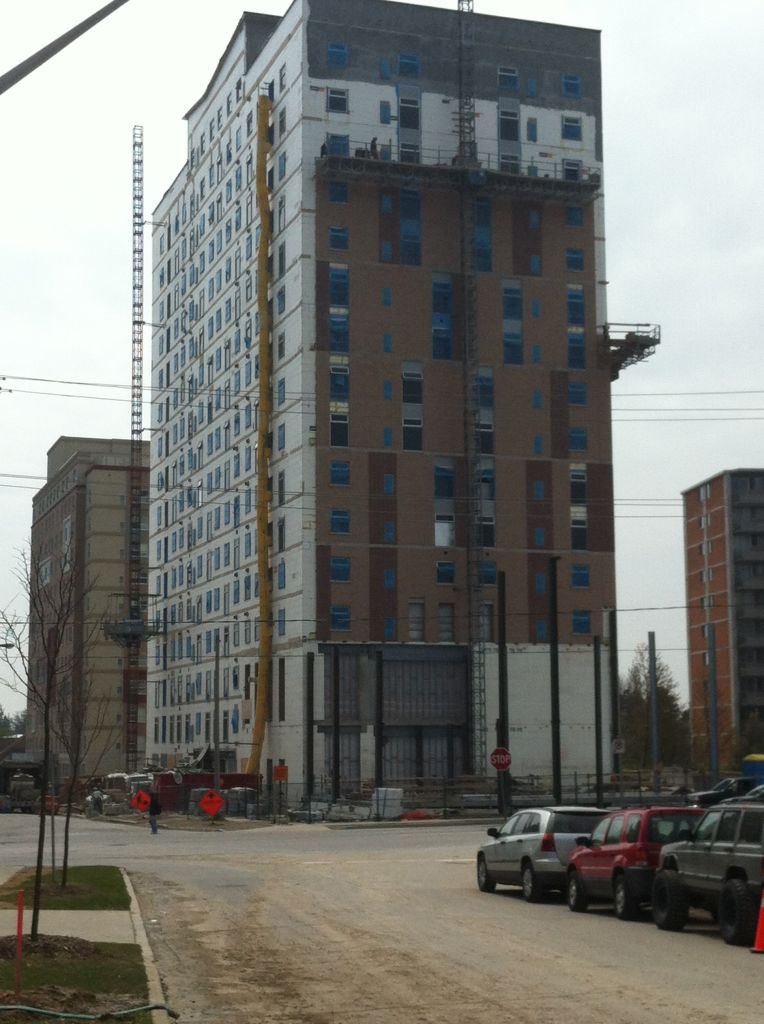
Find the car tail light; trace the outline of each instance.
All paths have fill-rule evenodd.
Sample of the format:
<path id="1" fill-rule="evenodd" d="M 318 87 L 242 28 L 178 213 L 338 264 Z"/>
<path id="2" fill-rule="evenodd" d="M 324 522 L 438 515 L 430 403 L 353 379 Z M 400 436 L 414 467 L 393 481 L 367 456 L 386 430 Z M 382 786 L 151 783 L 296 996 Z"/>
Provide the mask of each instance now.
<path id="1" fill-rule="evenodd" d="M 634 849 L 634 860 L 633 862 L 635 866 L 649 866 L 649 857 L 647 847 L 642 844 L 637 844 Z"/>
<path id="2" fill-rule="evenodd" d="M 554 834 L 548 832 L 543 835 L 541 846 L 541 852 L 556 852 Z"/>

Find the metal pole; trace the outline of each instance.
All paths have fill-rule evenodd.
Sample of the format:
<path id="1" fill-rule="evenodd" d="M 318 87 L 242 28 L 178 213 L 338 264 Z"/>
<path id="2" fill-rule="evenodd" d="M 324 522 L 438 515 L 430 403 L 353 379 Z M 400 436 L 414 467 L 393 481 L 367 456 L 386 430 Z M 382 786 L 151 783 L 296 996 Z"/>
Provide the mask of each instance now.
<path id="1" fill-rule="evenodd" d="M 610 736 L 612 750 L 612 741 L 620 737 L 620 715 L 618 658 L 617 623 L 616 609 L 608 609 L 608 630 L 610 646 L 609 651 L 611 721 Z M 613 771 L 618 774 L 620 799 L 623 800 L 623 772 L 622 755 L 617 753 L 613 752 Z"/>
<path id="2" fill-rule="evenodd" d="M 509 749 L 508 690 L 506 616 L 506 574 L 501 570 L 498 574 L 498 590 L 497 601 L 498 627 L 497 631 L 498 647 L 498 707 L 499 711 L 497 731 L 497 746 Z M 507 814 L 509 807 L 507 789 L 509 772 L 497 772 L 497 781 L 500 813 Z"/>
<path id="3" fill-rule="evenodd" d="M 651 631 L 648 634 L 648 661 L 650 688 L 651 712 L 651 753 L 653 776 L 653 790 L 656 797 L 659 791 L 660 781 L 659 773 L 660 745 L 658 703 L 657 672 L 655 637 L 655 633 Z"/>
<path id="4" fill-rule="evenodd" d="M 214 649 L 213 700 L 213 787 L 217 792 L 220 788 L 220 747 L 219 724 L 219 678 L 220 644 L 219 631 L 215 630 Z"/>
<path id="5" fill-rule="evenodd" d="M 558 804 L 562 802 L 561 755 L 560 744 L 560 704 L 559 681 L 559 644 L 557 582 L 557 566 L 560 556 L 550 556 L 549 561 L 549 608 L 550 630 L 550 671 L 552 754 L 553 788 L 554 801 Z"/>
<path id="6" fill-rule="evenodd" d="M 709 742 L 711 785 L 715 785 L 719 778 L 719 754 L 718 711 L 717 674 L 715 628 L 714 623 L 708 623 L 707 630 L 709 669 L 708 688 L 709 718 Z"/>
<path id="7" fill-rule="evenodd" d="M 315 656 L 314 652 L 308 652 L 307 659 L 306 700 L 305 706 L 306 722 L 305 765 L 305 782 L 308 805 L 309 821 L 312 821 L 312 812 L 311 808 L 314 788 L 314 724 L 315 720 L 314 705 L 314 672 Z"/>
<path id="8" fill-rule="evenodd" d="M 603 767 L 602 744 L 602 692 L 601 669 L 601 640 L 599 636 L 594 636 L 593 640 L 594 646 L 594 706 L 595 728 L 595 776 L 596 802 L 598 807 L 603 806 Z"/>
<path id="9" fill-rule="evenodd" d="M 338 648 L 334 646 L 332 653 L 332 802 L 338 802 L 340 797 L 340 669 Z"/>
<path id="10" fill-rule="evenodd" d="M 375 698 L 375 788 L 381 789 L 384 785 L 383 742 L 384 720 L 384 672 L 383 651 L 376 651 L 375 660 L 376 677 Z"/>

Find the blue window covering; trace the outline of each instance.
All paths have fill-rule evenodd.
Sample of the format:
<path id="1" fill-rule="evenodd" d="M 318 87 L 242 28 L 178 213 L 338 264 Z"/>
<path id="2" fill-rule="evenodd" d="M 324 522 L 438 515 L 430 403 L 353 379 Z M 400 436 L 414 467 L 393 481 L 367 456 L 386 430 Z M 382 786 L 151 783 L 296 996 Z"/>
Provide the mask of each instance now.
<path id="1" fill-rule="evenodd" d="M 436 583 L 453 584 L 455 581 L 455 563 L 451 561 L 438 561 L 436 564 Z"/>
<path id="2" fill-rule="evenodd" d="M 400 194 L 401 226 L 401 263 L 405 265 L 421 265 L 421 205 L 419 192 L 403 189 Z"/>
<path id="3" fill-rule="evenodd" d="M 478 373 L 477 383 L 478 393 L 478 403 L 481 408 L 493 408 L 494 404 L 494 385 L 493 374 L 490 369 L 481 369 Z"/>
<path id="4" fill-rule="evenodd" d="M 541 256 L 537 254 L 530 255 L 530 273 L 535 276 L 541 275 L 542 269 Z"/>
<path id="5" fill-rule="evenodd" d="M 579 325 L 583 326 L 585 322 L 585 311 L 584 294 L 582 289 L 568 288 L 567 299 L 568 323 L 572 325 Z"/>
<path id="6" fill-rule="evenodd" d="M 327 134 L 327 145 L 328 155 L 333 156 L 339 156 L 348 157 L 350 152 L 349 135 L 331 134 Z"/>
<path id="7" fill-rule="evenodd" d="M 329 247 L 335 249 L 341 249 L 346 250 L 349 246 L 349 229 L 346 227 L 335 227 L 329 226 Z"/>
<path id="8" fill-rule="evenodd" d="M 561 135 L 563 140 L 581 141 L 582 137 L 582 130 L 581 119 L 577 117 L 567 116 L 563 116 L 562 120 Z"/>
<path id="9" fill-rule="evenodd" d="M 568 399 L 570 405 L 587 406 L 587 386 L 585 382 L 575 381 L 569 381 L 568 388 Z"/>
<path id="10" fill-rule="evenodd" d="M 574 635 L 591 634 L 591 616 L 589 611 L 579 610 L 574 610 L 572 614 L 572 631 Z"/>
<path id="11" fill-rule="evenodd" d="M 542 572 L 535 574 L 535 593 L 542 595 L 546 593 L 546 574 Z"/>
<path id="12" fill-rule="evenodd" d="M 526 135 L 527 141 L 533 142 L 537 142 L 537 118 L 528 118 L 526 125 Z"/>
<path id="13" fill-rule="evenodd" d="M 528 78 L 526 82 L 526 93 L 528 97 L 535 97 L 537 94 L 537 83 L 535 78 Z"/>
<path id="14" fill-rule="evenodd" d="M 541 347 L 537 344 L 533 344 L 531 351 L 531 360 L 533 364 L 541 364 Z"/>
<path id="15" fill-rule="evenodd" d="M 398 75 L 406 77 L 419 77 L 420 71 L 420 63 L 419 56 L 415 54 L 402 53 L 398 55 Z"/>
<path id="16" fill-rule="evenodd" d="M 503 337 L 504 365 L 522 365 L 524 361 L 523 344 L 522 333 L 515 331 L 504 331 Z"/>
<path id="17" fill-rule="evenodd" d="M 346 461 L 332 460 L 330 467 L 330 483 L 334 485 L 349 486 L 350 482 L 350 463 Z"/>
<path id="18" fill-rule="evenodd" d="M 502 300 L 503 318 L 513 320 L 522 320 L 523 316 L 523 302 L 521 286 L 517 283 L 503 285 Z"/>
<path id="19" fill-rule="evenodd" d="M 329 279 L 330 305 L 347 306 L 349 297 L 349 271 L 347 267 L 330 267 L 329 274 Z"/>
<path id="20" fill-rule="evenodd" d="M 330 399 L 337 401 L 345 401 L 349 399 L 349 384 L 350 376 L 345 367 L 330 367 Z"/>
<path id="21" fill-rule="evenodd" d="M 380 102 L 379 111 L 380 109 L 379 117 L 381 124 L 391 124 L 391 103 L 385 100 Z"/>
<path id="22" fill-rule="evenodd" d="M 535 409 L 542 409 L 542 393 L 540 389 L 534 389 L 532 395 L 532 407 Z"/>
<path id="23" fill-rule="evenodd" d="M 390 427 L 383 427 L 383 443 L 384 447 L 393 447 L 393 429 Z"/>
<path id="24" fill-rule="evenodd" d="M 570 97 L 577 97 L 581 96 L 581 80 L 580 76 L 573 74 L 563 74 L 561 77 L 561 91 L 563 96 Z"/>
<path id="25" fill-rule="evenodd" d="M 383 334 L 383 351 L 386 353 L 391 353 L 393 349 L 392 336 L 391 334 Z"/>
<path id="26" fill-rule="evenodd" d="M 385 569 L 383 575 L 383 584 L 385 589 L 394 589 L 396 584 L 396 575 L 394 569 Z"/>
<path id="27" fill-rule="evenodd" d="M 329 319 L 329 328 L 330 350 L 334 352 L 349 352 L 349 319 L 348 314 L 330 314 Z"/>
<path id="28" fill-rule="evenodd" d="M 582 427 L 575 427 L 569 429 L 569 449 L 573 451 L 586 451 L 588 448 L 588 438 L 587 429 Z"/>
<path id="29" fill-rule="evenodd" d="M 392 521 L 385 521 L 383 527 L 384 541 L 387 543 L 395 543 L 396 535 L 395 523 Z"/>
<path id="30" fill-rule="evenodd" d="M 387 473 L 383 477 L 383 491 L 385 495 L 391 495 L 395 493 L 395 475 Z"/>
<path id="31" fill-rule="evenodd" d="M 327 43 L 327 60 L 328 64 L 339 67 L 343 67 L 347 66 L 348 60 L 348 47 L 346 42 L 335 42 Z"/>
<path id="32" fill-rule="evenodd" d="M 579 206 L 565 206 L 565 224 L 568 226 L 573 226 L 578 227 L 583 226 L 583 207 Z"/>
<path id="33" fill-rule="evenodd" d="M 277 404 L 280 405 L 284 404 L 285 400 L 285 378 L 280 378 L 277 383 Z"/>
<path id="34" fill-rule="evenodd" d="M 347 557 L 332 556 L 330 560 L 330 580 L 334 582 L 345 582 L 350 580 L 351 576 L 351 559 Z"/>
<path id="35" fill-rule="evenodd" d="M 348 199 L 348 186 L 346 182 L 333 181 L 329 183 L 329 201 L 332 203 L 347 203 Z"/>
<path id="36" fill-rule="evenodd" d="M 545 545 L 545 531 L 543 527 L 536 527 L 534 530 L 534 544 L 536 547 L 543 548 Z"/>
<path id="37" fill-rule="evenodd" d="M 566 269 L 570 271 L 584 271 L 584 253 L 582 249 L 575 249 L 569 248 L 566 251 L 565 263 L 566 261 Z"/>
<path id="38" fill-rule="evenodd" d="M 590 584 L 590 568 L 588 564 L 573 564 L 571 568 L 571 586 L 574 588 L 588 588 Z"/>
<path id="39" fill-rule="evenodd" d="M 390 194 L 386 193 L 382 193 L 380 197 L 380 209 L 382 214 L 388 215 L 392 213 L 392 198 Z"/>
<path id="40" fill-rule="evenodd" d="M 341 631 L 349 630 L 351 626 L 351 613 L 350 606 L 332 605 L 330 612 L 330 621 L 332 630 Z"/>
<path id="41" fill-rule="evenodd" d="M 277 614 L 277 636 L 283 636 L 286 634 L 286 610 L 283 608 L 279 608 Z"/>
<path id="42" fill-rule="evenodd" d="M 391 71 L 390 62 L 388 58 L 383 58 L 380 62 L 380 77 L 384 80 L 388 80 L 391 76 Z"/>
<path id="43" fill-rule="evenodd" d="M 545 496 L 545 485 L 543 481 L 536 480 L 533 484 L 533 500 L 544 500 Z"/>
<path id="44" fill-rule="evenodd" d="M 350 533 L 350 514 L 348 510 L 332 509 L 330 515 L 330 533 Z"/>
<path id="45" fill-rule="evenodd" d="M 492 243 L 491 220 L 491 205 L 490 200 L 477 197 L 474 201 L 474 236 L 475 270 L 481 272 L 492 272 Z"/>
<path id="46" fill-rule="evenodd" d="M 382 287 L 382 305 L 385 307 L 392 307 L 392 289 L 388 287 Z"/>
<path id="47" fill-rule="evenodd" d="M 391 241 L 382 241 L 381 246 L 381 258 L 382 262 L 391 262 L 393 257 L 393 247 Z"/>
<path id="48" fill-rule="evenodd" d="M 396 636 L 396 619 L 393 617 L 386 617 L 384 620 L 384 636 L 385 640 L 395 640 Z"/>
<path id="49" fill-rule="evenodd" d="M 481 561 L 478 566 L 478 576 L 480 584 L 491 585 L 496 583 L 497 575 L 497 567 L 495 562 L 491 561 Z"/>
<path id="50" fill-rule="evenodd" d="M 535 627 L 536 641 L 539 642 L 546 642 L 547 638 L 547 622 L 543 618 L 536 621 Z"/>
<path id="51" fill-rule="evenodd" d="M 535 297 L 531 302 L 531 316 L 534 318 L 539 318 L 541 315 L 541 300 Z"/>
<path id="52" fill-rule="evenodd" d="M 585 338 L 583 330 L 569 329 L 568 334 L 568 367 L 572 369 L 585 369 L 586 365 Z"/>
<path id="53" fill-rule="evenodd" d="M 501 91 L 516 92 L 519 87 L 519 78 L 516 68 L 504 66 L 499 66 L 498 71 L 498 87 Z"/>
<path id="54" fill-rule="evenodd" d="M 537 209 L 529 210 L 528 219 L 529 228 L 533 230 L 539 230 L 541 226 L 541 212 Z"/>
<path id="55" fill-rule="evenodd" d="M 534 454 L 538 455 L 542 455 L 544 452 L 544 446 L 543 437 L 540 435 L 535 435 L 533 441 L 533 448 Z"/>
<path id="56" fill-rule="evenodd" d="M 393 386 L 392 381 L 386 380 L 383 383 L 383 394 L 384 400 L 392 400 L 393 396 Z"/>
<path id="57" fill-rule="evenodd" d="M 435 280 L 432 286 L 432 303 L 433 307 L 432 322 L 432 335 L 433 359 L 453 359 L 452 291 L 451 281 L 441 281 Z"/>
<path id="58" fill-rule="evenodd" d="M 278 589 L 285 589 L 286 573 L 286 569 L 284 560 L 281 560 L 278 566 L 277 573 L 277 583 Z"/>

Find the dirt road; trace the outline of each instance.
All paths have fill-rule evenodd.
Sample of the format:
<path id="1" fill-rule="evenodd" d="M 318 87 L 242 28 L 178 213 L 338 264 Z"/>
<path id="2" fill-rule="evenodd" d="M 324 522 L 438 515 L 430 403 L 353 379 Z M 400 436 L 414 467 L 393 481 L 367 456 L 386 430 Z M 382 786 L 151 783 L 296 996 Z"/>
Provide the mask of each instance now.
<path id="1" fill-rule="evenodd" d="M 140 871 L 133 876 L 170 1004 L 180 1011 L 183 1024 L 449 1024 L 511 1022 L 585 1024 L 654 1024 L 655 1019 L 700 1024 L 759 1024 L 760 961 L 743 950 L 726 947 L 710 924 L 697 924 L 680 936 L 659 932 L 649 920 L 628 924 L 616 921 L 608 910 L 573 916 L 560 901 L 531 907 L 510 890 L 491 896 L 478 893 L 473 878 L 474 851 L 481 835 L 473 828 L 438 829 L 427 832 L 330 833 L 322 827 L 294 826 L 241 842 L 239 852 L 204 856 L 209 885 L 199 885 L 199 866 L 185 853 L 175 859 L 173 881 Z"/>

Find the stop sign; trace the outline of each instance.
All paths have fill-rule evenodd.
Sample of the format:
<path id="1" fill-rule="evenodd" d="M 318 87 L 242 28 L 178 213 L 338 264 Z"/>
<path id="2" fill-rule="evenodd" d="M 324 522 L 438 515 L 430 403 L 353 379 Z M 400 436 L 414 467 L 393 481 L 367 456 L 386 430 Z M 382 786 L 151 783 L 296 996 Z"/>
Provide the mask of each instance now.
<path id="1" fill-rule="evenodd" d="M 507 771 L 511 764 L 511 755 L 509 749 L 502 747 L 495 748 L 490 756 L 490 764 L 498 771 Z"/>

